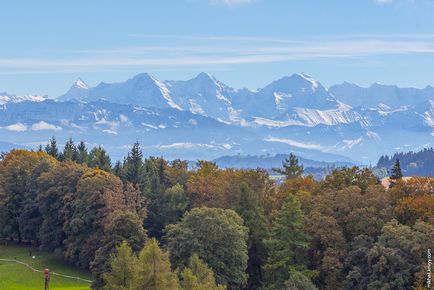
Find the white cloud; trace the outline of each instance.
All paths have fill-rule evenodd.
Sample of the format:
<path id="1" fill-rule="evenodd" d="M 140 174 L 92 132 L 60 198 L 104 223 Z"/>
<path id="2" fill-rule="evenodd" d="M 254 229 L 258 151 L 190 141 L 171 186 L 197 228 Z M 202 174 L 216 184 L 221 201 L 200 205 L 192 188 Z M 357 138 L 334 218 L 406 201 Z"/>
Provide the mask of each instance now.
<path id="1" fill-rule="evenodd" d="M 353 35 L 321 37 L 300 40 L 264 37 L 222 36 L 193 36 L 182 39 L 173 35 L 161 36 L 164 43 L 155 46 L 151 45 L 113 48 L 99 50 L 67 51 L 62 58 L 0 58 L 0 74 L 35 73 L 70 72 L 99 72 L 116 71 L 124 69 L 159 68 L 174 68 L 198 66 L 218 66 L 242 64 L 267 63 L 300 60 L 356 58 L 390 55 L 421 54 L 434 54 L 434 35 Z M 144 35 L 142 37 L 155 37 Z"/>
<path id="2" fill-rule="evenodd" d="M 156 146 L 160 149 L 194 149 L 205 148 L 210 149 L 215 148 L 215 146 L 210 144 L 206 144 L 194 143 L 187 142 L 183 143 L 175 143 L 164 145 L 162 145 Z"/>
<path id="3" fill-rule="evenodd" d="M 33 124 L 31 128 L 34 131 L 50 130 L 53 131 L 61 131 L 62 129 L 62 128 L 48 123 L 44 121 L 39 121 L 41 122 L 35 123 Z"/>
<path id="4" fill-rule="evenodd" d="M 281 138 L 267 137 L 269 138 L 265 138 L 264 141 L 271 142 L 277 142 L 286 144 L 292 146 L 300 148 L 308 149 L 312 149 L 321 150 L 325 148 L 319 144 L 309 143 L 305 143 L 289 139 Z"/>
<path id="5" fill-rule="evenodd" d="M 10 131 L 19 132 L 23 132 L 27 130 L 27 125 L 20 123 L 14 123 L 16 124 L 12 124 L 5 127 L 6 130 Z"/>
<path id="6" fill-rule="evenodd" d="M 214 142 L 206 143 L 198 143 L 185 142 L 181 142 L 177 143 L 167 144 L 162 145 L 150 146 L 161 150 L 176 149 L 193 150 L 200 149 L 221 150 L 228 150 L 232 149 L 232 145 L 228 144 L 229 143 L 219 144 L 215 144 Z"/>
<path id="7" fill-rule="evenodd" d="M 117 135 L 118 133 L 116 131 L 108 129 L 106 129 L 101 132 L 103 132 L 109 134 Z"/>

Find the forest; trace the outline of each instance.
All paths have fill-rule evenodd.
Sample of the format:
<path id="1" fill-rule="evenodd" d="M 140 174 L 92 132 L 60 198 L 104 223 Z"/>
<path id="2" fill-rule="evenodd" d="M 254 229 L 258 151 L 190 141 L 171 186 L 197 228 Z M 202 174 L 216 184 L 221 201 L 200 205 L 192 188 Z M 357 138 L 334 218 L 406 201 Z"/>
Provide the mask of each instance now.
<path id="1" fill-rule="evenodd" d="M 434 176 L 434 148 L 425 148 L 417 152 L 409 151 L 411 152 L 403 152 L 397 153 L 391 156 L 385 155 L 381 156 L 377 164 L 377 168 L 391 168 L 396 160 L 400 160 L 402 168 L 404 174 L 412 176 L 414 175 L 419 176 Z"/>
<path id="2" fill-rule="evenodd" d="M 47 146 L 34 151 L 13 150 L 0 156 L 0 238 L 34 245 L 63 257 L 68 262 L 91 271 L 93 278 L 92 289 L 180 289 L 185 290 L 222 289 L 305 290 L 322 289 L 332 290 L 393 289 L 427 289 L 427 251 L 433 247 L 434 233 L 434 178 L 416 177 L 404 182 L 399 167 L 394 167 L 390 188 L 384 188 L 376 176 L 367 168 L 336 168 L 320 182 L 305 173 L 296 156 L 291 154 L 276 171 L 286 177 L 283 183 L 276 184 L 265 170 L 220 169 L 214 162 L 199 160 L 195 169 L 189 169 L 187 161 L 179 160 L 168 161 L 160 157 L 144 157 L 139 143 L 135 143 L 126 157 L 112 165 L 111 159 L 103 147 L 87 148 L 86 143 L 69 140 L 61 150 L 54 137 Z"/>

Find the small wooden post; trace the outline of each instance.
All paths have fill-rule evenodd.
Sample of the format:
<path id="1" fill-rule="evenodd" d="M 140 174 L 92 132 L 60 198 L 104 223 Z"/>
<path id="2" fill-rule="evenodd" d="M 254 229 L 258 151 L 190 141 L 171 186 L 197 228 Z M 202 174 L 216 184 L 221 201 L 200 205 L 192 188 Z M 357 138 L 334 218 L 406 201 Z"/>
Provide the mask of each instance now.
<path id="1" fill-rule="evenodd" d="M 43 273 L 44 271 L 45 281 L 45 290 L 49 290 L 50 276 L 49 269 L 44 269 Z"/>

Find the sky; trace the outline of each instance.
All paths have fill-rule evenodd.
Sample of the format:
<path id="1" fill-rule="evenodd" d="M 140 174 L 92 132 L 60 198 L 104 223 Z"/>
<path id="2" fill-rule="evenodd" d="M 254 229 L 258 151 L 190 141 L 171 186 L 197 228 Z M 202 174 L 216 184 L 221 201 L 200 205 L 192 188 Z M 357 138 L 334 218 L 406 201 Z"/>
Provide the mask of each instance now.
<path id="1" fill-rule="evenodd" d="M 374 83 L 393 84 L 405 87 L 423 87 L 434 84 L 434 0 L 154 0 L 79 0 L 69 1 L 47 0 L 30 1 L 20 0 L 0 0 L 1 21 L 0 30 L 0 91 L 17 94 L 36 94 L 56 97 L 66 92 L 73 82 L 79 77 L 93 87 L 102 81 L 111 82 L 123 81 L 141 72 L 146 72 L 160 79 L 188 79 L 203 71 L 210 73 L 223 82 L 236 88 L 259 88 L 280 77 L 302 72 L 309 74 L 326 86 L 346 81 L 364 86 Z"/>

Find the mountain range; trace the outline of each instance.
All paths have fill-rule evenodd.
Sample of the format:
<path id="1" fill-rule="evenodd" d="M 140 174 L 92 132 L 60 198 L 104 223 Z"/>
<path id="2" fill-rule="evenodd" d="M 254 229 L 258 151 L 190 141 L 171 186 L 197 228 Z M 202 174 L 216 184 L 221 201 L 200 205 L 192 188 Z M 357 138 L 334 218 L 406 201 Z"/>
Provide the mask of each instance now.
<path id="1" fill-rule="evenodd" d="M 54 98 L 44 96 L 17 96 L 0 92 L 0 141 L 24 146 L 34 147 L 55 135 L 60 142 L 70 137 L 76 140 L 84 140 L 93 145 L 102 143 L 115 158 L 121 158 L 135 141 L 140 141 L 146 155 L 163 155 L 168 158 L 212 159 L 225 155 L 252 155 L 275 154 L 293 152 L 307 159 L 323 161 L 353 162 L 366 164 L 377 160 L 380 155 L 391 154 L 400 150 L 415 150 L 434 145 L 434 87 L 428 86 L 423 89 L 398 87 L 375 84 L 367 88 L 346 82 L 326 88 L 318 81 L 303 73 L 281 78 L 260 89 L 236 89 L 226 85 L 208 73 L 201 73 L 192 79 L 184 81 L 161 81 L 148 74 L 144 73 L 118 83 L 101 83 L 92 88 L 79 78 L 64 95 Z"/>

